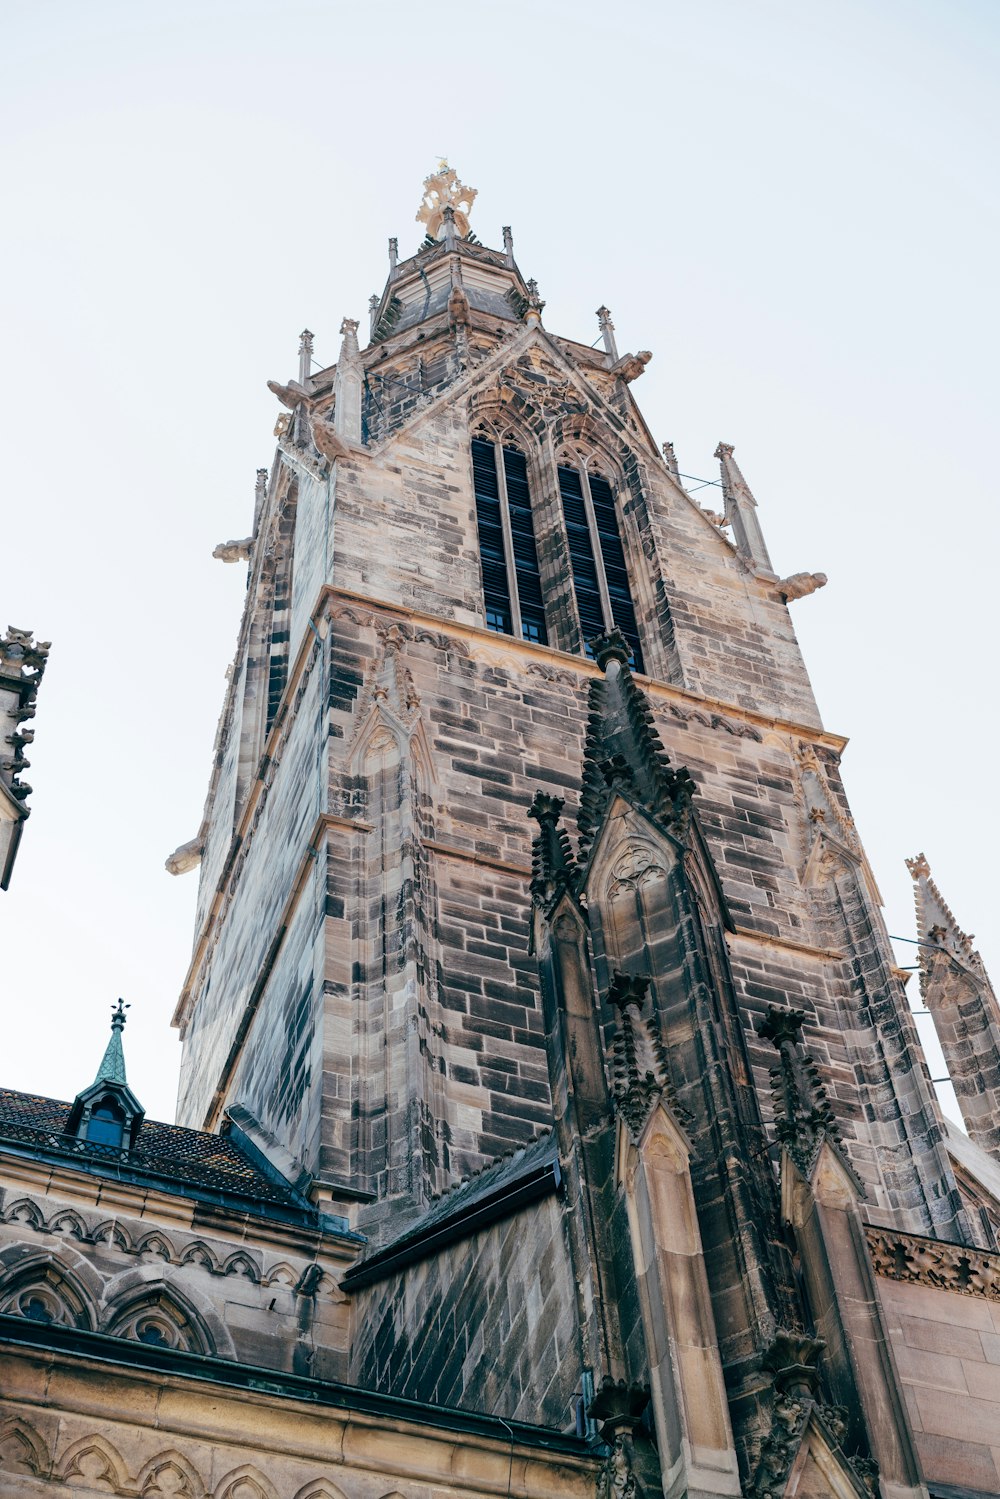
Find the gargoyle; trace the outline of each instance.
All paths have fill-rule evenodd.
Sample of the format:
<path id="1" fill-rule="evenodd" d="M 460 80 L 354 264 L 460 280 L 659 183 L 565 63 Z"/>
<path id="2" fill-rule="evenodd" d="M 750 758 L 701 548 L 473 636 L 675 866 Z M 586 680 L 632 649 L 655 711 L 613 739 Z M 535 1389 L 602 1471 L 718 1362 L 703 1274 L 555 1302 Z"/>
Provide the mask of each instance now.
<path id="1" fill-rule="evenodd" d="M 775 586 L 786 602 L 809 595 L 826 585 L 828 581 L 827 574 L 821 573 L 799 572 L 779 581 Z"/>
<path id="2" fill-rule="evenodd" d="M 216 546 L 212 554 L 213 558 L 228 563 L 234 563 L 249 560 L 253 537 L 248 537 L 243 539 L 227 541 Z"/>
<path id="3" fill-rule="evenodd" d="M 310 401 L 311 393 L 296 381 L 289 381 L 287 385 L 282 385 L 276 381 L 268 380 L 267 385 L 269 390 L 287 407 L 292 410 L 304 401 Z"/>

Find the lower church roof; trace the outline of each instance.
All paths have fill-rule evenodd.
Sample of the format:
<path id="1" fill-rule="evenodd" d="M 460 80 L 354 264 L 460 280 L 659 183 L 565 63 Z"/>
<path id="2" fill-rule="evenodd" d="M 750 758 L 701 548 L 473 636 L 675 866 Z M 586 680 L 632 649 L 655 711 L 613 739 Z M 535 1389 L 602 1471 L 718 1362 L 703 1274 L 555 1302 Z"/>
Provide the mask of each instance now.
<path id="1" fill-rule="evenodd" d="M 163 1190 L 182 1190 L 187 1195 L 235 1198 L 252 1210 L 272 1216 L 316 1217 L 312 1206 L 275 1173 L 268 1174 L 239 1149 L 233 1138 L 157 1121 L 143 1121 L 133 1147 L 126 1151 L 77 1138 L 65 1132 L 72 1105 L 66 1101 L 0 1088 L 0 1149 L 70 1162 L 74 1168 L 97 1174 L 109 1174 L 120 1180 L 145 1180 L 155 1177 Z"/>

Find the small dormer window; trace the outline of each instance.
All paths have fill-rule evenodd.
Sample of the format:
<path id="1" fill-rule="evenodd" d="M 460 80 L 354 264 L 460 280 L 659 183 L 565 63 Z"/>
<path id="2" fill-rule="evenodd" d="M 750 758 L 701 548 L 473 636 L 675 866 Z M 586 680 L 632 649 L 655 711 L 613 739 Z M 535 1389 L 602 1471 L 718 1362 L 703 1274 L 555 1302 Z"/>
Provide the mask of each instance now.
<path id="1" fill-rule="evenodd" d="M 92 1110 L 87 1124 L 86 1137 L 88 1143 L 120 1149 L 124 1139 L 125 1115 L 111 1100 L 106 1099 L 101 1101 Z"/>
<path id="2" fill-rule="evenodd" d="M 144 1111 L 141 1104 L 127 1084 L 121 1033 L 124 1027 L 126 1006 L 120 999 L 112 1014 L 112 1033 L 94 1081 L 91 1085 L 78 1093 L 71 1107 L 64 1131 L 77 1142 L 76 1148 L 96 1147 L 100 1149 L 124 1152 L 135 1146 L 144 1118 Z"/>

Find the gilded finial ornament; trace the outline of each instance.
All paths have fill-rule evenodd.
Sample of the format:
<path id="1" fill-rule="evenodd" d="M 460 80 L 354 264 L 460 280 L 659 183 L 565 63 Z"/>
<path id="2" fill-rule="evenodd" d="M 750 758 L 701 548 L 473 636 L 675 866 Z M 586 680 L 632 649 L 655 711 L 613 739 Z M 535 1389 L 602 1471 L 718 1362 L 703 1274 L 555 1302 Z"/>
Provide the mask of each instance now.
<path id="1" fill-rule="evenodd" d="M 424 197 L 415 219 L 424 224 L 429 237 L 433 239 L 441 238 L 444 225 L 444 209 L 449 206 L 453 211 L 455 227 L 460 236 L 467 237 L 470 227 L 468 217 L 479 190 L 464 186 L 460 181 L 455 170 L 449 167 L 446 158 L 439 162 L 437 170 L 424 180 Z"/>

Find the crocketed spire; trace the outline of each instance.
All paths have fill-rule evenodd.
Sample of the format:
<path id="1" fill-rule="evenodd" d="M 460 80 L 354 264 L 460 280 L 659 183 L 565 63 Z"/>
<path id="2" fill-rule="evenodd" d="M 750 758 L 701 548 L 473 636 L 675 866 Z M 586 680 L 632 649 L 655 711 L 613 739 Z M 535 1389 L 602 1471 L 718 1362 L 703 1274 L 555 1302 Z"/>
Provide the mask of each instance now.
<path id="1" fill-rule="evenodd" d="M 591 641 L 591 648 L 604 676 L 590 683 L 588 720 L 580 812 L 578 820 L 581 859 L 585 857 L 612 793 L 618 792 L 665 824 L 680 840 L 686 837 L 695 785 L 686 769 L 673 769 L 660 740 L 647 699 L 634 680 L 629 669 L 629 647 L 620 630 L 615 629 Z"/>
<path id="2" fill-rule="evenodd" d="M 127 1084 L 126 1070 L 122 1040 L 122 1033 L 126 1020 L 125 1010 L 130 1007 L 119 998 L 117 1004 L 112 1010 L 111 1035 L 95 1078 L 95 1084 L 105 1082 Z"/>

